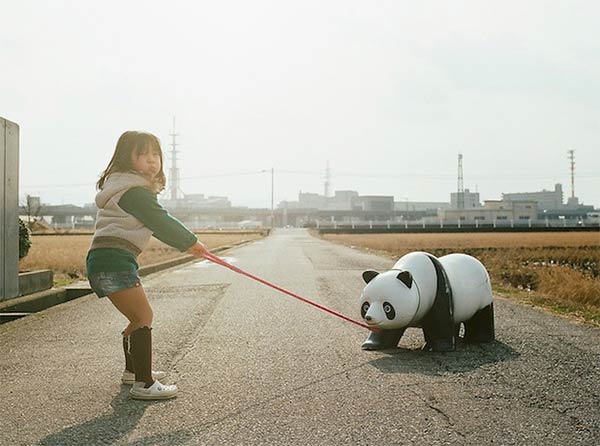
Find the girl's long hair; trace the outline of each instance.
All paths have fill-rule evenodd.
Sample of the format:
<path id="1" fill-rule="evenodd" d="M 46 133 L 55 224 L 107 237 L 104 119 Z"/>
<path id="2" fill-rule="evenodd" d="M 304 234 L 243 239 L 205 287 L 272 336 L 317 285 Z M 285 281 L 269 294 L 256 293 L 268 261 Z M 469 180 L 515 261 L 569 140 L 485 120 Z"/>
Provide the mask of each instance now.
<path id="1" fill-rule="evenodd" d="M 154 135 L 146 132 L 126 131 L 120 137 L 118 141 L 113 155 L 108 165 L 101 175 L 96 185 L 98 190 L 101 190 L 107 178 L 111 173 L 118 172 L 128 172 L 133 170 L 132 161 L 132 153 L 137 155 L 146 153 L 149 150 L 156 150 L 160 156 L 161 166 L 159 172 L 152 181 L 154 190 L 157 193 L 165 189 L 166 177 L 163 170 L 163 156 L 159 139 Z"/>

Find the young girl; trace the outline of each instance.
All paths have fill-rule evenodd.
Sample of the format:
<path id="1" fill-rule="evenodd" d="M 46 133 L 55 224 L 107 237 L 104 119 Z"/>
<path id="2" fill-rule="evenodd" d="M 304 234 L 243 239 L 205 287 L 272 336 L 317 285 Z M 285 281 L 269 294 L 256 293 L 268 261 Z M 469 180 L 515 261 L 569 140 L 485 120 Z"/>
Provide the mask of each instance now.
<path id="1" fill-rule="evenodd" d="M 122 331 L 125 356 L 125 369 L 122 376 L 122 384 L 133 384 L 129 395 L 135 399 L 167 399 L 177 396 L 177 387 L 173 385 L 163 385 L 158 380 L 166 377 L 166 372 L 152 372 L 152 339 L 151 332 L 153 312 L 140 281 L 136 259 L 153 235 L 164 243 L 201 258 L 208 252 L 203 244 L 198 241 L 195 235 L 158 203 L 156 194 L 164 189 L 166 179 L 163 170 L 163 159 L 159 139 L 152 134 L 127 130 L 119 139 L 112 158 L 97 183 L 98 192 L 96 199 L 98 210 L 95 233 L 86 260 L 87 273 L 91 288 L 100 297 L 107 296 L 114 306 L 129 320 L 129 325 Z"/>

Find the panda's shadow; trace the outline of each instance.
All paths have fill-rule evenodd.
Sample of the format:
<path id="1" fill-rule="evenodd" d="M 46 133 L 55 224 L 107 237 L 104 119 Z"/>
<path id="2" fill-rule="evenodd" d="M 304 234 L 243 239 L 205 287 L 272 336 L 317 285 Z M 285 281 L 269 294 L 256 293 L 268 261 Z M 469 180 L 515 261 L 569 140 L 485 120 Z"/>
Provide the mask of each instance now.
<path id="1" fill-rule="evenodd" d="M 456 350 L 452 352 L 431 352 L 423 351 L 419 348 L 401 346 L 394 349 L 381 350 L 380 353 L 385 353 L 387 357 L 380 357 L 369 362 L 372 365 L 384 373 L 407 373 L 422 374 L 434 376 L 468 372 L 486 365 L 506 361 L 511 361 L 519 357 L 519 353 L 506 344 L 496 340 L 490 343 L 480 344 L 470 344 L 458 339 L 456 345 Z"/>

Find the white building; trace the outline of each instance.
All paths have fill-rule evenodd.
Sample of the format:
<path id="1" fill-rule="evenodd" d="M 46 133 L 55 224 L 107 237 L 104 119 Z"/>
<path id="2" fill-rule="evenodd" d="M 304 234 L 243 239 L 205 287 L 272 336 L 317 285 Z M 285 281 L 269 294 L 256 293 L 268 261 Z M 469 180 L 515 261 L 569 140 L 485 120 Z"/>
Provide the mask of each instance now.
<path id="1" fill-rule="evenodd" d="M 450 207 L 456 209 L 460 208 L 469 209 L 474 208 L 478 208 L 482 207 L 480 200 L 480 196 L 478 192 L 470 192 L 468 188 L 463 193 L 453 192 L 451 194 Z M 463 200 L 463 206 L 459 206 L 459 199 L 462 194 Z"/>
<path id="2" fill-rule="evenodd" d="M 467 223 L 494 223 L 500 221 L 522 221 L 537 220 L 538 208 L 536 201 L 516 201 L 494 200 L 485 200 L 484 206 L 477 208 L 453 209 L 444 209 L 439 211 L 438 215 L 440 219 L 450 222 L 455 221 L 459 221 Z"/>

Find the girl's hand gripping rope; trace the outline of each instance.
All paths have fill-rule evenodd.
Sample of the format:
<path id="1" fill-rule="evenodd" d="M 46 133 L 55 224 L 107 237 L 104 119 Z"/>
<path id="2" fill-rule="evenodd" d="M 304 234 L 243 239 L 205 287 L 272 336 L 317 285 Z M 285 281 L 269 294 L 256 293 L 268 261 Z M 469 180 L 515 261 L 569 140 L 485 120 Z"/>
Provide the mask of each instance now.
<path id="1" fill-rule="evenodd" d="M 186 252 L 193 255 L 197 257 L 201 257 L 206 258 L 207 254 L 211 254 L 208 250 L 205 246 L 205 245 L 200 242 L 197 242 L 189 248 Z"/>

